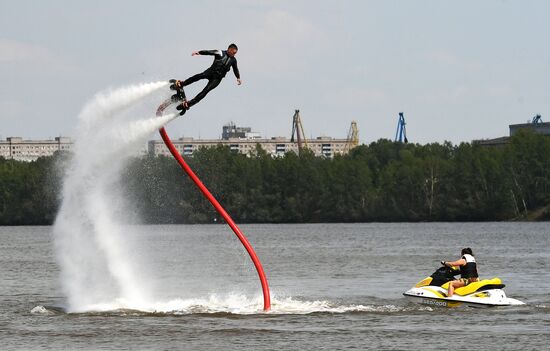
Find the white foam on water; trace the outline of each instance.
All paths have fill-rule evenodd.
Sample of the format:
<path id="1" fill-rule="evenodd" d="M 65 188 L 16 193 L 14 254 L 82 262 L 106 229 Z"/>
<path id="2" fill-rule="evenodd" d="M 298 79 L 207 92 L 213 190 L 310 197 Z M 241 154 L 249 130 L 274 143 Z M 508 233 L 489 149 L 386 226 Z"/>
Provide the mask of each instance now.
<path id="1" fill-rule="evenodd" d="M 122 225 L 129 211 L 120 190 L 120 177 L 126 161 L 142 147 L 150 135 L 178 115 L 174 114 L 154 118 L 151 113 L 141 113 L 128 110 L 150 94 L 166 86 L 166 81 L 125 87 L 97 94 L 83 109 L 79 116 L 79 123 L 75 137 L 74 154 L 64 179 L 61 206 L 54 225 L 56 254 L 61 268 L 61 285 L 67 297 L 67 312 L 87 311 L 87 306 L 122 299 L 130 304 L 143 304 L 148 298 L 147 285 L 135 270 L 135 263 L 129 257 L 129 249 Z M 148 106 L 148 112 L 155 108 Z"/>
<path id="2" fill-rule="evenodd" d="M 29 312 L 32 314 L 51 315 L 55 313 L 49 310 L 45 307 L 41 305 L 39 305 L 35 307 Z"/>
<path id="3" fill-rule="evenodd" d="M 180 298 L 149 303 L 137 303 L 123 299 L 117 299 L 110 302 L 83 306 L 86 312 L 112 312 L 132 310 L 137 313 L 158 313 L 178 315 L 199 314 L 210 314 L 223 313 L 243 315 L 247 315 L 263 313 L 263 296 L 250 297 L 236 292 L 223 295 L 212 294 L 204 298 L 192 298 L 188 299 Z M 337 314 L 359 312 L 386 313 L 394 313 L 412 309 L 409 307 L 388 304 L 384 305 L 370 305 L 352 304 L 346 305 L 324 300 L 316 300 L 310 301 L 287 297 L 278 298 L 273 297 L 271 309 L 268 314 L 284 315 L 289 314 L 303 315 L 315 313 L 333 313 Z M 413 310 L 433 311 L 430 307 L 415 306 Z"/>

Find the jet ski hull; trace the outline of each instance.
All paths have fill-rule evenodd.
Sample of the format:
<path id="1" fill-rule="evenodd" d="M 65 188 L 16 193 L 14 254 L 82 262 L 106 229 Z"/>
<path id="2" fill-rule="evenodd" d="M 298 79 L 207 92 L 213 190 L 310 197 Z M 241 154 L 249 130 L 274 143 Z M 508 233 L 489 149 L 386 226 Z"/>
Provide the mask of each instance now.
<path id="1" fill-rule="evenodd" d="M 432 306 L 449 307 L 457 307 L 461 305 L 465 305 L 475 307 L 511 306 L 514 305 L 523 305 L 524 303 L 515 299 L 507 297 L 502 289 L 492 289 L 475 292 L 466 296 L 454 295 L 451 297 L 446 297 L 447 290 L 438 286 L 426 286 L 422 287 L 415 287 L 403 293 L 403 295 L 412 301 Z"/>

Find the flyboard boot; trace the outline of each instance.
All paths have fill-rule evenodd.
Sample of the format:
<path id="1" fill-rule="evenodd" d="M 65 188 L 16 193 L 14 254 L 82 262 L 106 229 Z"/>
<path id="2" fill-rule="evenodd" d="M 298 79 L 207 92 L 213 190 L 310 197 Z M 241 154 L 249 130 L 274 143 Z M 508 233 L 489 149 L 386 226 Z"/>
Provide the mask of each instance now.
<path id="1" fill-rule="evenodd" d="M 175 108 L 180 111 L 182 111 L 178 114 L 182 115 L 186 114 L 185 113 L 189 108 L 188 102 L 186 98 L 185 93 L 183 89 L 183 81 L 177 80 L 172 78 L 169 82 L 171 83 L 170 88 L 171 90 L 175 90 L 176 92 L 175 94 L 171 96 L 171 101 L 175 103 L 181 101 L 181 103 Z"/>
<path id="2" fill-rule="evenodd" d="M 185 99 L 175 108 L 180 111 L 180 115 L 184 115 L 186 112 L 190 107 L 187 100 Z"/>

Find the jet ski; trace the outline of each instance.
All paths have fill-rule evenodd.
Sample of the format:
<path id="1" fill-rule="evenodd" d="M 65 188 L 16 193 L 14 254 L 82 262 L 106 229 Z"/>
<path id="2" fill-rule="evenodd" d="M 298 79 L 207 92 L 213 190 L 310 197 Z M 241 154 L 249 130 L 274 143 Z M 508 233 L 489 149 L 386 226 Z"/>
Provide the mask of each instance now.
<path id="1" fill-rule="evenodd" d="M 471 283 L 466 286 L 460 288 L 456 288 L 452 297 L 447 297 L 447 291 L 450 281 L 454 280 L 454 276 L 460 274 L 460 270 L 455 267 L 444 266 L 435 271 L 432 275 L 419 282 L 411 289 L 403 293 L 404 296 L 413 301 L 433 306 L 452 307 L 457 307 L 464 304 L 469 306 L 480 307 L 500 306 L 525 305 L 522 301 L 507 297 L 503 289 L 505 286 L 499 278 L 486 279 Z"/>

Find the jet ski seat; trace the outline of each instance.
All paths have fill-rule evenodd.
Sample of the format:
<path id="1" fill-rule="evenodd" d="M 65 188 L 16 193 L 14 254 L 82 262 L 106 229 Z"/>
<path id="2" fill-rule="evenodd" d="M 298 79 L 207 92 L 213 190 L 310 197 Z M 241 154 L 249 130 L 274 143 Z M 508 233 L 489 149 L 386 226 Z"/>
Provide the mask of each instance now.
<path id="1" fill-rule="evenodd" d="M 502 283 L 501 279 L 494 277 L 496 278 L 490 279 L 486 279 L 471 283 L 466 286 L 455 289 L 455 294 L 462 296 L 465 296 L 473 293 L 477 291 L 481 291 L 493 289 L 501 289 L 506 286 Z M 442 285 L 443 288 L 448 289 L 450 283 L 448 282 Z"/>

